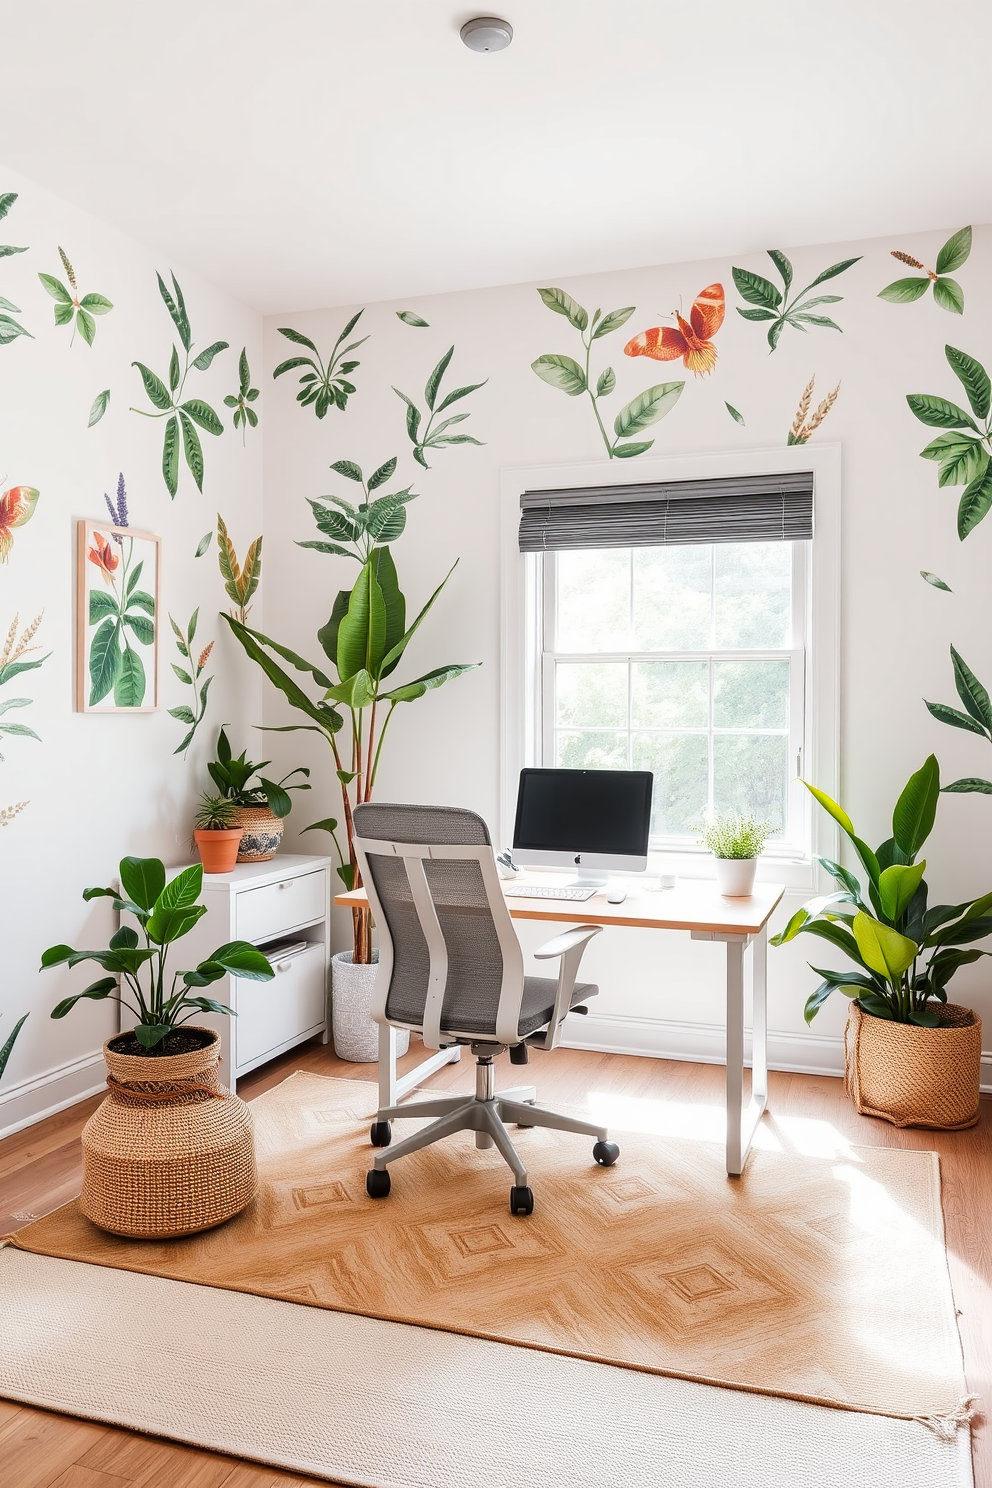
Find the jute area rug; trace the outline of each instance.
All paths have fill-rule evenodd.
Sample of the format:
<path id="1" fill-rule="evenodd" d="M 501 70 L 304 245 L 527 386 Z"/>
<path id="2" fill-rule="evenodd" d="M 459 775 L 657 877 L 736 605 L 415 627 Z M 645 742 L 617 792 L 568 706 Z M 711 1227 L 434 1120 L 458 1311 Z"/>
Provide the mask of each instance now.
<path id="1" fill-rule="evenodd" d="M 515 1132 L 536 1196 L 536 1212 L 526 1219 L 508 1214 L 509 1173 L 495 1151 L 477 1151 L 472 1134 L 461 1134 L 395 1165 L 390 1198 L 370 1201 L 363 1182 L 372 1157 L 367 1128 L 378 1098 L 372 1084 L 298 1073 L 252 1103 L 262 1184 L 259 1198 L 246 1213 L 216 1231 L 176 1242 L 130 1242 L 101 1233 L 71 1204 L 18 1232 L 12 1243 L 25 1251 L 466 1335 L 663 1375 L 889 1416 L 954 1421 L 966 1391 L 944 1248 L 936 1155 L 883 1149 L 854 1149 L 841 1160 L 788 1151 L 754 1151 L 743 1179 L 728 1180 L 716 1144 L 621 1133 L 622 1157 L 612 1170 L 595 1167 L 586 1138 L 535 1129 Z"/>
<path id="2" fill-rule="evenodd" d="M 0 1395 L 363 1488 L 869 1488 L 972 1488 L 969 1438 L 963 1429 L 944 1439 L 921 1424 L 714 1387 L 455 1334 L 21 1252 L 9 1246 L 0 1250 Z"/>

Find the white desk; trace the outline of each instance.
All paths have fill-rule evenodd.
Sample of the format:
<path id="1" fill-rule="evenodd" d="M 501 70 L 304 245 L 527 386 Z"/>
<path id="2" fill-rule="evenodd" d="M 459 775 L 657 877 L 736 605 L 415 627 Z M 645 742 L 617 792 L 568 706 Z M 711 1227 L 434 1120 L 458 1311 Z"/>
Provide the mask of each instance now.
<path id="1" fill-rule="evenodd" d="M 513 919 L 687 931 L 694 940 L 723 942 L 726 946 L 726 1087 L 727 1109 L 726 1163 L 728 1175 L 740 1176 L 767 1100 L 767 924 L 784 893 L 783 885 L 757 884 L 750 898 L 721 897 L 712 881 L 680 879 L 673 890 L 650 891 L 633 884 L 623 904 L 608 905 L 604 889 L 583 902 L 507 896 L 506 901 Z M 750 1100 L 743 1103 L 745 953 L 750 946 L 753 1008 L 752 1080 Z M 437 1054 L 404 1078 L 402 1094 L 417 1085 L 439 1063 Z M 395 1053 L 380 1062 L 380 1085 L 396 1091 Z M 367 899 L 364 890 L 338 895 L 333 902 L 346 907 L 366 907 Z M 385 1054 L 385 1039 L 379 1042 Z M 388 1045 L 394 1050 L 395 1038 Z"/>

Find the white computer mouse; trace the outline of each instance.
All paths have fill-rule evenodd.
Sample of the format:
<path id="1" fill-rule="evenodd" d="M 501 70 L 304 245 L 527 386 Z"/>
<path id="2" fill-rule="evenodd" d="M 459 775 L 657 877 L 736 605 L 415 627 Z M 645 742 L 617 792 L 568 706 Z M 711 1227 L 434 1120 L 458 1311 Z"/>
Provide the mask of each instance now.
<path id="1" fill-rule="evenodd" d="M 607 894 L 607 900 L 608 904 L 620 904 L 624 902 L 626 898 L 626 890 L 621 888 L 612 888 Z"/>

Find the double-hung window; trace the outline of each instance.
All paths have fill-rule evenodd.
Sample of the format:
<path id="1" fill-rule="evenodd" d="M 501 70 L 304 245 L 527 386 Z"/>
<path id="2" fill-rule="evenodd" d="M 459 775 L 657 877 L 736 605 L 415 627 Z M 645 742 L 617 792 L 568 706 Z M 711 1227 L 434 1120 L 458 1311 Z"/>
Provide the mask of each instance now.
<path id="1" fill-rule="evenodd" d="M 534 721 L 539 762 L 555 767 L 650 769 L 654 774 L 652 848 L 663 851 L 690 847 L 713 814 L 745 809 L 771 823 L 771 851 L 792 856 L 808 855 L 808 808 L 801 785 L 806 724 L 808 595 L 813 476 L 798 472 L 780 476 L 523 494 L 519 548 L 536 555 L 537 581 Z"/>

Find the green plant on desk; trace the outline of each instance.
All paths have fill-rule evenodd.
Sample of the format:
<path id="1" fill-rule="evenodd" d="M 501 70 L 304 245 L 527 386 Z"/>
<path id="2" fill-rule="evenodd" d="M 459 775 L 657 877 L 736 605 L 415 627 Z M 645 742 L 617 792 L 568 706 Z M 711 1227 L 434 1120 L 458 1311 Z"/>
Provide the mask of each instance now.
<path id="1" fill-rule="evenodd" d="M 750 812 L 733 812 L 718 817 L 703 832 L 702 843 L 716 858 L 749 860 L 760 856 L 769 832 L 770 825 L 769 821 L 759 820 Z"/>
<path id="2" fill-rule="evenodd" d="M 770 944 L 783 945 L 802 933 L 813 934 L 841 950 L 855 964 L 856 970 L 833 971 L 810 966 L 824 980 L 806 1001 L 805 1018 L 809 1025 L 826 999 L 836 990 L 857 1001 L 863 1010 L 884 1020 L 933 1028 L 940 1022 L 934 1003 L 947 1003 L 947 985 L 958 969 L 988 954 L 970 944 L 992 934 L 992 893 L 961 904 L 929 906 L 924 861 L 915 861 L 933 828 L 940 791 L 938 763 L 932 754 L 902 790 L 893 812 L 892 835 L 873 851 L 855 832 L 852 821 L 840 805 L 807 782 L 807 789 L 840 827 L 852 845 L 867 875 L 867 891 L 853 872 L 826 858 L 817 859 L 840 886 L 838 891 L 811 901 L 797 912 Z"/>
<path id="3" fill-rule="evenodd" d="M 168 1035 L 198 1012 L 233 1014 L 233 1009 L 198 992 L 227 975 L 267 982 L 275 975 L 265 955 L 243 940 L 222 945 L 192 970 L 174 973 L 167 983 L 166 962 L 170 946 L 189 932 L 208 910 L 197 902 L 201 893 L 203 869 L 199 864 L 184 869 L 168 882 L 161 860 L 125 857 L 119 865 L 121 887 L 91 887 L 82 892 L 85 901 L 108 896 L 117 912 L 127 912 L 137 920 L 141 933 L 123 925 L 111 938 L 107 950 L 76 950 L 65 944 L 51 946 L 42 956 L 41 969 L 66 964 L 71 967 L 85 961 L 95 961 L 108 975 L 57 1004 L 50 1017 L 61 1020 L 81 999 L 116 1001 L 136 1015 L 135 1037 L 148 1053 L 168 1054 Z"/>

